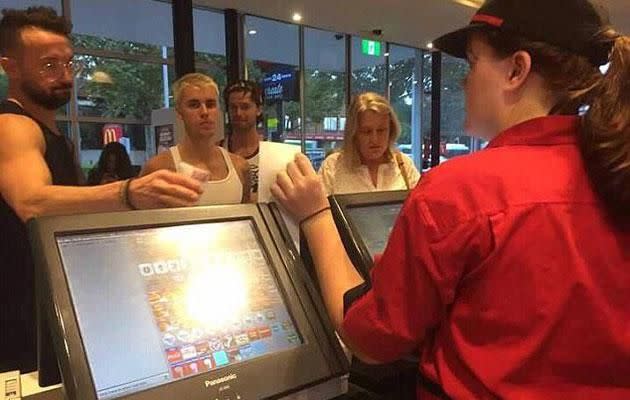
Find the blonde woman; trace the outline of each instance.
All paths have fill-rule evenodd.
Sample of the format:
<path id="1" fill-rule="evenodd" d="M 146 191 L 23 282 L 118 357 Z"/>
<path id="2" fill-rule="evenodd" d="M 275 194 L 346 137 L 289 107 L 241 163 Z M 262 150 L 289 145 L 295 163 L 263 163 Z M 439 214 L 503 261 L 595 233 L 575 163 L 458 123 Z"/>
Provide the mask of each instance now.
<path id="1" fill-rule="evenodd" d="M 400 125 L 396 115 L 388 101 L 383 97 L 375 93 L 367 92 L 354 97 L 349 109 L 346 125 L 344 142 L 341 151 L 334 153 L 325 159 L 319 171 L 328 194 L 334 194 L 413 189 L 421 176 L 410 158 L 400 152 L 395 146 L 396 141 L 400 133 Z"/>
<path id="2" fill-rule="evenodd" d="M 150 159 L 146 164 L 142 172 L 143 175 L 159 169 L 166 169 L 190 175 L 192 170 L 196 171 L 197 176 L 203 176 L 202 193 L 198 204 L 202 205 L 246 203 L 250 201 L 249 168 L 247 162 L 241 157 L 230 153 L 215 144 L 220 109 L 219 104 L 219 88 L 213 79 L 203 74 L 193 73 L 185 75 L 176 82 L 173 87 L 177 118 L 183 121 L 186 131 L 182 141 L 178 144 Z"/>

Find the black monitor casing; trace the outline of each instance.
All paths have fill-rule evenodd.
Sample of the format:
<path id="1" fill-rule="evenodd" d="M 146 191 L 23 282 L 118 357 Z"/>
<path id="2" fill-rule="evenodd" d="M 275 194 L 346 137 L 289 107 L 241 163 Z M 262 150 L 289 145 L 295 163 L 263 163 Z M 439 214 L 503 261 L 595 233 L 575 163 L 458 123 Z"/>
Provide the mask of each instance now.
<path id="1" fill-rule="evenodd" d="M 367 282 L 371 281 L 370 272 L 374 265 L 374 260 L 358 229 L 347 212 L 351 208 L 355 207 L 397 204 L 402 204 L 409 195 L 409 191 L 385 191 L 353 194 L 331 195 L 329 199 L 334 220 L 347 254 L 357 270 Z M 350 372 L 350 382 L 387 399 L 411 400 L 416 398 L 417 365 L 417 359 L 405 359 L 382 365 L 369 365 L 353 357 Z M 301 254 L 311 276 L 316 278 L 313 262 L 306 241 L 301 240 Z"/>
<path id="2" fill-rule="evenodd" d="M 367 206 L 372 206 L 392 204 L 402 204 L 409 195 L 409 191 L 382 191 L 376 192 L 335 195 L 329 196 L 329 200 L 333 217 L 338 230 L 347 253 L 354 266 L 366 281 L 370 282 L 370 272 L 374 264 L 374 260 L 361 236 L 360 232 L 347 213 L 348 208 Z"/>
<path id="3" fill-rule="evenodd" d="M 300 260 L 289 252 L 273 219 L 266 213 L 266 219 L 257 205 L 248 204 L 232 206 L 197 207 L 181 209 L 157 210 L 40 218 L 28 223 L 36 268 L 42 279 L 38 295 L 45 300 L 45 310 L 50 322 L 54 346 L 58 357 L 67 400 L 97 400 L 96 393 L 81 335 L 56 240 L 57 235 L 91 233 L 240 220 L 252 220 L 262 249 L 267 254 L 272 272 L 296 326 L 304 341 L 303 345 L 294 349 L 261 357 L 182 379 L 122 397 L 131 400 L 169 400 L 178 398 L 190 400 L 235 398 L 237 393 L 243 400 L 279 398 L 310 386 L 347 374 L 348 366 L 338 345 L 331 345 L 330 327 L 326 325 L 318 307 L 314 304 L 308 291 Z"/>

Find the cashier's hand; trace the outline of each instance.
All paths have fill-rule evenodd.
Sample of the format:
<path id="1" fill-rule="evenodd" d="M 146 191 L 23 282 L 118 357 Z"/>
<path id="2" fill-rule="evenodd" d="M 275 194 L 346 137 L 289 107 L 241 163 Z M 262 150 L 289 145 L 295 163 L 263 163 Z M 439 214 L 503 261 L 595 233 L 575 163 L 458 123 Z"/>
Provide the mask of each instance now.
<path id="1" fill-rule="evenodd" d="M 129 187 L 129 199 L 132 205 L 139 209 L 163 208 L 168 207 L 184 207 L 196 205 L 202 192 L 200 184 L 197 180 L 168 170 L 159 170 L 142 177 L 132 180 Z"/>
<path id="2" fill-rule="evenodd" d="M 329 206 L 329 204 L 323 184 L 320 178 L 316 173 L 309 160 L 304 154 L 300 153 L 296 155 L 295 160 L 287 165 L 287 169 L 278 174 L 276 182 L 271 187 L 271 192 L 276 199 L 291 215 L 297 223 L 301 222 L 303 219 L 324 208 Z"/>

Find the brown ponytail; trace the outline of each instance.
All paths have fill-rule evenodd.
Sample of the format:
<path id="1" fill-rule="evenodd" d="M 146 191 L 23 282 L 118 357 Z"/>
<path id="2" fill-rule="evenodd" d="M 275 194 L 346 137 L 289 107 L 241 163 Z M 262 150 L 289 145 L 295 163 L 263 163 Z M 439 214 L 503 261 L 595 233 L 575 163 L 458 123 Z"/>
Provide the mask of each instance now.
<path id="1" fill-rule="evenodd" d="M 581 143 L 581 147 L 587 170 L 595 189 L 606 206 L 613 220 L 623 228 L 630 229 L 630 37 L 620 36 L 615 39 L 611 55 L 609 68 L 596 89 L 588 111 L 584 116 Z"/>
<path id="2" fill-rule="evenodd" d="M 620 228 L 630 230 L 630 37 L 620 35 L 611 30 L 601 32 L 593 41 L 606 48 L 612 47 L 608 71 L 604 74 L 585 57 L 573 54 L 546 43 L 530 41 L 498 31 L 491 30 L 484 33 L 486 40 L 499 56 L 508 56 L 519 50 L 527 51 L 532 58 L 532 71 L 542 76 L 550 91 L 558 95 L 559 101 L 550 113 L 555 114 L 576 115 L 587 106 L 588 108 L 582 119 L 580 145 L 587 172 L 596 191 L 614 223 Z"/>

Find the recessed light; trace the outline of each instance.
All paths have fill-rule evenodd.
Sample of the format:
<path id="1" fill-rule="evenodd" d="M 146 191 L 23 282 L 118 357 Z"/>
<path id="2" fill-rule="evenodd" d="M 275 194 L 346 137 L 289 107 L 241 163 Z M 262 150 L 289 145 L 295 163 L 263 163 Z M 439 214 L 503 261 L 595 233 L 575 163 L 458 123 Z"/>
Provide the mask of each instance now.
<path id="1" fill-rule="evenodd" d="M 250 29 L 248 32 L 249 35 L 255 35 L 257 34 L 257 30 L 253 29 Z"/>
<path id="2" fill-rule="evenodd" d="M 462 5 L 473 8 L 480 8 L 483 3 L 483 1 L 481 0 L 453 0 L 454 2 L 459 4 Z"/>
<path id="3" fill-rule="evenodd" d="M 107 72 L 101 71 L 95 71 L 91 77 L 94 82 L 106 84 L 112 84 L 113 82 L 112 78 Z"/>
<path id="4" fill-rule="evenodd" d="M 298 22 L 302 21 L 302 16 L 301 14 L 297 12 L 292 15 L 292 19 L 294 22 Z"/>
<path id="5" fill-rule="evenodd" d="M 427 43 L 426 47 L 429 49 L 433 49 L 434 47 L 432 42 L 428 42 L 430 43 Z"/>

